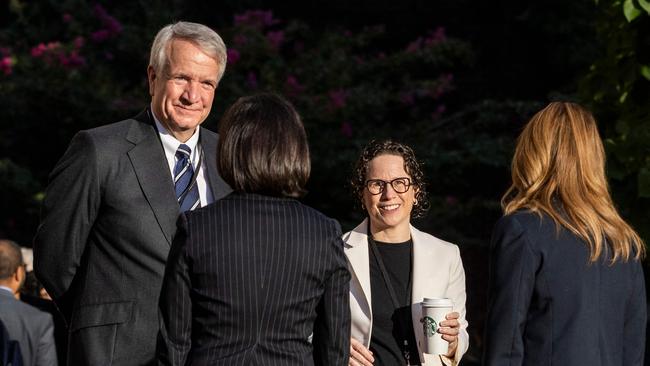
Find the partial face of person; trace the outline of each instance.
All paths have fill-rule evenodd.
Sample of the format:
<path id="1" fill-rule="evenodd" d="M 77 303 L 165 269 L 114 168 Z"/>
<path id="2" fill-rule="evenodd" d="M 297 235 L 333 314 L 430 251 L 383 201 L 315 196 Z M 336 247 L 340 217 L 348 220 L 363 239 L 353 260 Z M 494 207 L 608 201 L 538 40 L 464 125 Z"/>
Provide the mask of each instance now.
<path id="1" fill-rule="evenodd" d="M 149 87 L 152 98 L 152 108 L 155 115 L 168 130 L 175 136 L 191 136 L 198 125 L 206 119 L 210 112 L 217 84 L 217 78 L 219 66 L 216 60 L 205 53 L 194 43 L 186 40 L 174 39 L 168 47 L 168 62 L 160 74 L 150 66 L 148 70 Z"/>
<path id="2" fill-rule="evenodd" d="M 397 193 L 390 183 L 386 183 L 381 193 L 377 194 L 373 194 L 365 187 L 363 193 L 363 202 L 368 213 L 373 231 L 393 230 L 393 229 L 409 231 L 410 216 L 414 205 L 416 187 L 411 185 L 407 191 L 403 193 Z M 375 157 L 369 162 L 366 175 L 366 181 L 371 180 L 381 180 L 385 182 L 390 182 L 398 178 L 409 178 L 412 183 L 412 178 L 405 170 L 403 157 L 396 155 L 384 154 Z M 397 190 L 403 190 L 404 187 L 399 186 Z"/>

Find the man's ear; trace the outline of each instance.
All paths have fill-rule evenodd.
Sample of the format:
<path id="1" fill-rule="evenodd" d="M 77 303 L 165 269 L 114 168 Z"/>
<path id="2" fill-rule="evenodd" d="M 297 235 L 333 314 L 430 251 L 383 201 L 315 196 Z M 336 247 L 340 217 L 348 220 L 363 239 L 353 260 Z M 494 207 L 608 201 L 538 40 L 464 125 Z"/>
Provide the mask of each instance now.
<path id="1" fill-rule="evenodd" d="M 158 76 L 155 71 L 153 67 L 154 66 L 149 65 L 147 69 L 147 73 L 149 86 L 149 90 L 150 96 L 154 96 L 155 86 L 155 82 Z"/>

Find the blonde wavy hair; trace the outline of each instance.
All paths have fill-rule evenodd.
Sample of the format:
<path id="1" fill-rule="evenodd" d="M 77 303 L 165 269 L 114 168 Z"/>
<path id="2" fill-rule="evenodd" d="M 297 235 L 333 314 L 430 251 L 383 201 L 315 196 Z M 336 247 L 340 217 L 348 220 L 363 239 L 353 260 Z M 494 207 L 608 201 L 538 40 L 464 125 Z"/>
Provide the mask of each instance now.
<path id="1" fill-rule="evenodd" d="M 565 102 L 553 102 L 532 117 L 519 137 L 512 163 L 512 184 L 500 201 L 506 215 L 520 209 L 527 209 L 540 215 L 544 213 L 551 217 L 558 226 L 563 226 L 585 241 L 590 249 L 590 262 L 595 262 L 605 253 L 611 257 L 611 265 L 620 260 L 626 263 L 632 255 L 636 260 L 645 256 L 645 245 L 637 233 L 619 215 L 612 201 L 605 175 L 605 153 L 595 120 L 591 113 L 577 104 Z"/>

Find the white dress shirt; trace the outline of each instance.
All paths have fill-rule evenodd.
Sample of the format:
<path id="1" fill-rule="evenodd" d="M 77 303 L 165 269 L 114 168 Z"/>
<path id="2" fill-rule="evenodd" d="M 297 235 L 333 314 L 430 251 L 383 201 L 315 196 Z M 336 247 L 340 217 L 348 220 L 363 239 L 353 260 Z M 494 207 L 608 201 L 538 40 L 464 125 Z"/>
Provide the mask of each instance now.
<path id="1" fill-rule="evenodd" d="M 207 184 L 206 171 L 206 163 L 204 158 L 200 159 L 202 147 L 198 144 L 201 126 L 198 126 L 195 132 L 189 140 L 183 143 L 191 148 L 191 162 L 195 173 L 201 159 L 201 168 L 197 177 L 196 182 L 198 189 L 201 207 L 206 206 L 214 201 L 212 193 Z M 177 161 L 176 154 L 178 148 L 182 143 L 169 133 L 167 129 L 162 125 L 153 112 L 151 112 L 158 130 L 168 164 L 171 177 L 174 179 L 174 168 Z"/>

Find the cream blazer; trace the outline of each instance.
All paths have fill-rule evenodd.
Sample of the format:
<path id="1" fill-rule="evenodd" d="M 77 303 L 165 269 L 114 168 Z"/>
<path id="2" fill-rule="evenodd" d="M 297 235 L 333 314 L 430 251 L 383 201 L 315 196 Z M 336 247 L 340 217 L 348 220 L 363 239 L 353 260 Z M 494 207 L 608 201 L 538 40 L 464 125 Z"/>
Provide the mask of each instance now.
<path id="1" fill-rule="evenodd" d="M 443 241 L 410 226 L 413 249 L 413 266 L 411 304 L 413 327 L 416 336 L 418 352 L 423 365 L 456 365 L 468 348 L 468 339 L 465 303 L 466 299 L 465 286 L 465 275 L 458 247 L 453 244 Z M 367 219 L 353 230 L 344 234 L 345 250 L 352 276 L 350 286 L 351 328 L 351 336 L 369 348 L 372 326 L 371 289 L 369 267 L 369 254 L 367 230 L 368 224 Z M 444 356 L 425 354 L 421 351 L 423 343 L 420 302 L 425 298 L 451 298 L 454 305 L 453 310 L 459 312 L 460 332 L 458 338 L 458 347 L 454 358 L 450 359 Z"/>

